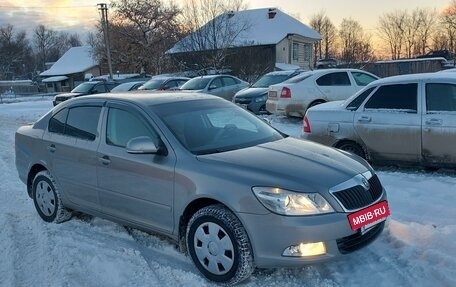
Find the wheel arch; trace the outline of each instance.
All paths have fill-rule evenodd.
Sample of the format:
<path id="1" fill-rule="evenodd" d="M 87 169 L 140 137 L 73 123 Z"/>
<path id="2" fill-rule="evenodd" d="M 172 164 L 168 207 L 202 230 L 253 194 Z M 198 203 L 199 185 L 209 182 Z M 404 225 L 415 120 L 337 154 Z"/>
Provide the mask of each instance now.
<path id="1" fill-rule="evenodd" d="M 333 147 L 338 148 L 345 144 L 353 144 L 361 148 L 364 153 L 365 156 L 363 158 L 368 161 L 370 160 L 370 154 L 364 144 L 361 143 L 354 140 L 348 139 L 339 139 L 333 146 Z"/>
<path id="2" fill-rule="evenodd" d="M 33 181 L 36 175 L 37 174 L 42 171 L 47 170 L 47 169 L 44 165 L 40 164 L 34 164 L 30 169 L 27 178 L 27 192 L 30 198 L 31 196 L 32 198 L 32 189 Z"/>
<path id="3" fill-rule="evenodd" d="M 319 99 L 315 99 L 309 103 L 308 108 L 312 107 L 318 104 L 326 103 L 328 101 L 322 98 L 317 98 Z"/>

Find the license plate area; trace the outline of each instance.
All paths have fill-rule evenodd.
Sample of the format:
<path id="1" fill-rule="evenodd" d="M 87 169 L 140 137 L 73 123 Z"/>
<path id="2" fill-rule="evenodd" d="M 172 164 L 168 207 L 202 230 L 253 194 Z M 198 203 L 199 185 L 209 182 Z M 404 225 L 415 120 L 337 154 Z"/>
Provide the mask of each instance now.
<path id="1" fill-rule="evenodd" d="M 350 226 L 352 230 L 356 230 L 360 229 L 362 233 L 366 232 L 372 227 L 378 223 L 385 220 L 390 215 L 390 211 L 386 200 L 363 209 L 356 212 L 352 213 L 347 216 Z"/>

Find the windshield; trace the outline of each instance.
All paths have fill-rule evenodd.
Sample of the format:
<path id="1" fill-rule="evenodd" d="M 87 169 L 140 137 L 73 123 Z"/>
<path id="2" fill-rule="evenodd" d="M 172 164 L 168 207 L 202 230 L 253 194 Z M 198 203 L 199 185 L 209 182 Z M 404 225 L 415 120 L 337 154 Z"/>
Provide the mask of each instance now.
<path id="1" fill-rule="evenodd" d="M 245 110 L 227 101 L 215 99 L 206 99 L 202 100 L 197 100 L 181 102 L 177 102 L 151 106 L 151 109 L 159 116 L 174 135 L 181 143 L 188 150 L 192 153 L 198 155 L 221 152 L 249 147 L 264 143 L 278 140 L 284 138 L 281 134 L 263 121 Z"/>
<path id="2" fill-rule="evenodd" d="M 212 78 L 207 78 L 197 77 L 199 78 L 194 78 L 188 81 L 179 88 L 182 90 L 201 90 L 205 88 L 211 79 Z"/>
<path id="3" fill-rule="evenodd" d="M 252 85 L 253 88 L 266 88 L 272 85 L 280 83 L 284 81 L 288 78 L 289 75 L 283 74 L 274 74 L 270 75 L 266 74 L 267 75 L 262 76 L 259 80 Z"/>
<path id="4" fill-rule="evenodd" d="M 78 93 L 88 93 L 92 88 L 92 87 L 96 85 L 98 83 L 90 82 L 85 82 L 87 83 L 83 83 L 74 88 L 71 92 Z"/>
<path id="5" fill-rule="evenodd" d="M 143 84 L 139 89 L 142 90 L 155 90 L 159 88 L 160 86 L 164 81 L 164 79 L 152 79 Z"/>

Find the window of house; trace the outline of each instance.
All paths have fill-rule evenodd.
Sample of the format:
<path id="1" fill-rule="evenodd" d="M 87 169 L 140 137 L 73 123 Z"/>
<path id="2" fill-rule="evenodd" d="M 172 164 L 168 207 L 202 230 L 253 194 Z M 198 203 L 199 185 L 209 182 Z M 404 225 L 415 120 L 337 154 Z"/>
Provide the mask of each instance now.
<path id="1" fill-rule="evenodd" d="M 299 43 L 293 43 L 292 46 L 292 55 L 293 61 L 299 61 Z"/>
<path id="2" fill-rule="evenodd" d="M 350 86 L 351 84 L 350 80 L 347 73 L 345 72 L 337 72 L 333 73 L 330 73 L 322 76 L 316 80 L 318 86 Z"/>
<path id="3" fill-rule="evenodd" d="M 310 62 L 312 57 L 312 45 L 310 44 L 304 44 L 304 60 Z"/>
<path id="4" fill-rule="evenodd" d="M 126 147 L 128 141 L 136 137 L 145 136 L 151 138 L 158 146 L 158 136 L 146 122 L 141 117 L 136 115 L 131 112 L 124 110 L 116 108 L 110 108 L 108 114 L 107 126 L 106 135 L 106 144 L 121 147 Z"/>
<path id="5" fill-rule="evenodd" d="M 426 85 L 426 103 L 427 111 L 433 113 L 431 112 L 450 111 L 456 111 L 456 85 L 452 84 L 444 83 L 431 83 Z"/>
<path id="6" fill-rule="evenodd" d="M 365 104 L 365 109 L 389 109 L 407 112 L 416 113 L 417 111 L 417 83 L 411 84 L 403 84 L 389 85 L 381 86 L 371 97 Z"/>

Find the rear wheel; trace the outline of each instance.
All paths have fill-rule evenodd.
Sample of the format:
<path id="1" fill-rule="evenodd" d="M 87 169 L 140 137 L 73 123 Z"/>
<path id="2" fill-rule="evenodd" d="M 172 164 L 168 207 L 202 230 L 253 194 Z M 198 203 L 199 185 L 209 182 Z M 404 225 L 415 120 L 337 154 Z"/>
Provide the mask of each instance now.
<path id="1" fill-rule="evenodd" d="M 211 205 L 201 209 L 192 216 L 188 225 L 186 236 L 187 249 L 194 263 L 201 273 L 209 280 L 224 283 L 228 285 L 235 284 L 249 277 L 254 270 L 253 255 L 249 239 L 246 232 L 238 218 L 230 211 L 225 207 L 221 205 Z"/>
<path id="2" fill-rule="evenodd" d="M 32 195 L 34 202 L 35 207 L 37 211 L 40 216 L 44 221 L 49 222 L 60 223 L 66 221 L 71 218 L 71 212 L 63 206 L 61 199 L 60 193 L 56 183 L 49 171 L 42 171 L 37 173 L 33 181 L 32 190 Z"/>
<path id="3" fill-rule="evenodd" d="M 363 158 L 363 159 L 367 159 L 366 153 L 365 152 L 363 148 L 358 144 L 354 142 L 344 142 L 340 144 L 336 147 L 342 150 L 346 151 L 359 156 Z"/>

